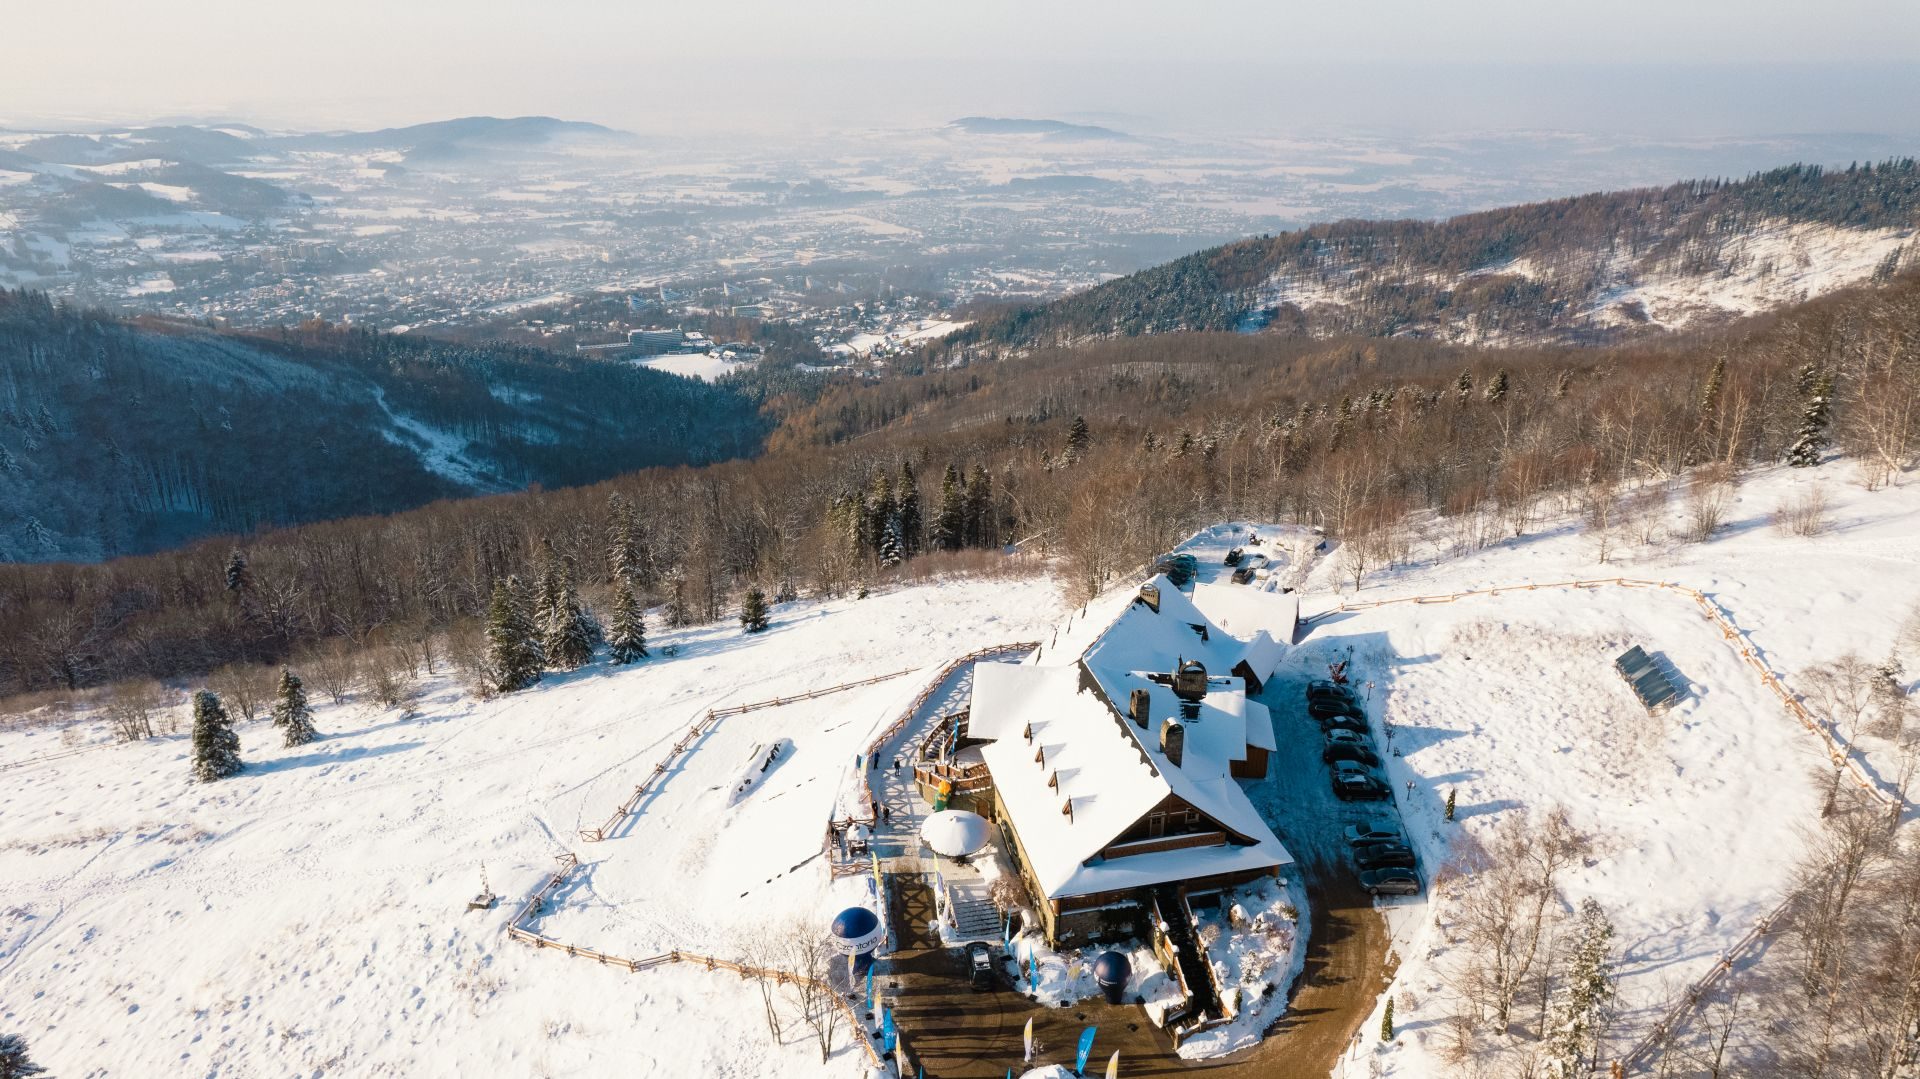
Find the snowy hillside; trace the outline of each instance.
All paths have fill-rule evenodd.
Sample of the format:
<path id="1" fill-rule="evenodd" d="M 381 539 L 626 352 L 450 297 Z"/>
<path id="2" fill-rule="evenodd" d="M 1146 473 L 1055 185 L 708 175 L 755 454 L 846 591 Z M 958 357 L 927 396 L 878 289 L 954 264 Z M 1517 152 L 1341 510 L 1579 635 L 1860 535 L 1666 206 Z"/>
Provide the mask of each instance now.
<path id="1" fill-rule="evenodd" d="M 0 1027 L 24 1033 L 54 1074 L 319 1076 L 606 1075 L 615 1059 L 621 1075 L 852 1075 L 861 1056 L 843 1049 L 826 1068 L 803 1035 L 776 1049 L 748 1010 L 753 991 L 737 978 L 676 966 L 636 976 L 508 943 L 502 929 L 511 910 L 570 848 L 590 866 L 584 883 L 545 928 L 610 948 L 680 942 L 728 955 L 737 929 L 777 917 L 830 918 L 817 854 L 838 777 L 872 730 L 920 688 L 913 676 L 801 706 L 736 716 L 721 724 L 626 840 L 587 846 L 576 832 L 604 817 L 700 711 L 715 704 L 775 696 L 916 665 L 928 670 L 977 647 L 1033 637 L 1065 613 L 1049 580 L 920 587 L 864 600 L 777 606 L 771 630 L 748 640 L 733 626 L 657 635 L 655 658 L 616 672 L 599 665 L 500 700 L 477 703 L 443 680 L 433 683 L 413 719 L 357 702 L 316 710 L 321 742 L 286 751 L 266 720 L 239 725 L 247 771 L 213 786 L 187 783 L 186 736 L 114 746 L 103 729 L 80 728 L 70 737 L 99 748 L 37 765 L 28 760 L 73 749 L 55 730 L 6 730 L 1 746 L 0 792 Z M 793 751 L 735 811 L 726 811 L 726 791 L 755 742 L 789 737 Z M 501 906 L 468 914 L 484 866 Z"/>
<path id="2" fill-rule="evenodd" d="M 684 964 L 633 972 L 507 941 L 508 916 L 569 851 L 583 863 L 528 927 L 578 945 L 630 956 L 680 948 L 739 958 L 773 926 L 820 925 L 867 881 L 830 878 L 820 859 L 822 828 L 856 756 L 950 658 L 986 646 L 1037 638 L 1068 649 L 1138 582 L 1125 582 L 1056 638 L 1068 610 L 1047 578 L 928 583 L 866 598 L 780 605 L 766 635 L 747 638 L 732 624 L 655 634 L 655 656 L 628 670 L 595 665 L 491 702 L 475 701 L 444 677 L 432 680 L 412 717 L 359 700 L 318 709 L 319 743 L 285 751 L 266 720 L 239 725 L 247 770 L 214 785 L 188 783 L 185 735 L 116 745 L 103 725 L 0 727 L 0 1027 L 24 1034 L 55 1075 L 863 1075 L 867 1058 L 844 1044 L 825 1065 L 803 1031 L 770 1043 L 751 982 Z M 1386 769 L 1429 885 L 1465 833 L 1485 838 L 1499 822 L 1561 806 L 1594 843 L 1560 883 L 1570 902 L 1597 897 L 1618 926 L 1624 1041 L 1773 907 L 1819 798 L 1820 743 L 1781 708 L 1737 650 L 1684 594 L 1622 587 L 1524 589 L 1442 603 L 1362 604 L 1500 586 L 1624 575 L 1697 587 L 1742 628 L 1766 663 L 1789 676 L 1847 650 L 1885 655 L 1898 621 L 1920 601 L 1920 487 L 1862 492 L 1829 467 L 1762 473 L 1739 488 L 1717 539 L 1681 544 L 1680 508 L 1652 543 L 1623 542 L 1602 567 L 1587 536 L 1566 522 L 1460 557 L 1441 557 L 1438 541 L 1352 594 L 1338 548 L 1288 566 L 1310 621 L 1264 692 L 1280 742 L 1321 737 L 1298 703 L 1303 683 L 1349 655 L 1375 721 L 1392 724 Z M 1440 1054 L 1451 962 L 1449 891 L 1388 901 L 1398 1040 L 1357 1039 L 1351 1053 L 1398 1077 L 1449 1074 Z M 639 811 L 601 843 L 583 841 L 707 710 L 912 668 L 916 673 L 827 697 L 724 718 L 678 759 Z M 1686 689 L 1673 711 L 1650 718 L 1609 667 L 1634 642 L 1670 662 Z M 1832 498 L 1832 530 L 1814 539 L 1781 534 L 1766 522 L 1784 497 L 1817 484 Z M 1289 793 L 1269 778 L 1252 794 L 1291 851 L 1311 858 L 1325 821 L 1288 818 Z M 751 789 L 731 797 L 756 748 L 790 741 Z M 1192 543 L 1211 581 L 1234 534 L 1222 528 Z M 1230 1059 L 1222 1074 L 1274 1074 L 1259 1052 Z M 484 869 L 500 905 L 469 913 Z M 1457 822 L 1441 820 L 1449 791 L 1457 798 Z"/>

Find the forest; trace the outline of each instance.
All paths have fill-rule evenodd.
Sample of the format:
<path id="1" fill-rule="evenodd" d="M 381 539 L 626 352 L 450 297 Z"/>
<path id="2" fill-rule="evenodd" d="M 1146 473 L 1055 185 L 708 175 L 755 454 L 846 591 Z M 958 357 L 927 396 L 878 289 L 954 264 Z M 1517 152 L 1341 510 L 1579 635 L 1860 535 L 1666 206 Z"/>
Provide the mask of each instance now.
<path id="1" fill-rule="evenodd" d="M 0 692 L 66 691 L 128 679 L 187 679 L 320 655 L 376 651 L 398 642 L 470 652 L 499 581 L 551 579 L 559 566 L 602 622 L 624 587 L 668 623 L 727 618 L 750 588 L 778 599 L 879 588 L 908 575 L 993 568 L 1006 544 L 1054 555 L 1067 589 L 1089 595 L 1204 522 L 1235 517 L 1302 522 L 1341 538 L 1355 587 L 1375 568 L 1407 557 L 1406 522 L 1426 518 L 1464 551 L 1530 531 L 1549 513 L 1573 511 L 1604 520 L 1679 495 L 1684 480 L 1789 460 L 1811 466 L 1839 448 L 1864 483 L 1888 483 L 1920 453 L 1920 279 L 1904 277 L 1712 332 L 1597 348 L 1467 349 L 1414 340 L 1196 334 L 1114 339 L 767 403 L 781 421 L 761 456 L 704 465 L 643 468 L 594 484 L 436 503 L 390 516 L 349 517 L 106 562 L 0 566 Z M 291 355 L 325 354 L 333 336 L 283 342 Z M 395 392 L 410 407 L 452 424 L 457 414 Z M 252 493 L 244 469 L 231 474 L 242 497 Z"/>
<path id="2" fill-rule="evenodd" d="M 90 560 L 164 549 L 199 537 L 417 507 L 437 499 L 521 488 L 578 484 L 646 466 L 705 463 L 756 453 L 767 430 L 756 400 L 741 388 L 712 386 L 640 368 L 529 348 L 423 340 L 316 323 L 256 333 L 227 332 L 151 319 L 130 322 L 50 303 L 43 293 L 0 290 L 0 529 L 0 561 Z"/>
<path id="3" fill-rule="evenodd" d="M 1013 308 L 948 339 L 944 352 L 999 351 L 1088 338 L 1234 329 L 1249 317 L 1269 318 L 1274 329 L 1312 335 L 1460 337 L 1465 329 L 1517 339 L 1601 344 L 1633 335 L 1635 327 L 1596 324 L 1591 312 L 1624 273 L 1670 273 L 1702 278 L 1784 272 L 1751 253 L 1749 241 L 1766 225 L 1821 225 L 1850 230 L 1911 229 L 1920 217 L 1920 164 L 1906 158 L 1836 170 L 1796 164 L 1736 180 L 1693 181 L 1652 188 L 1591 194 L 1470 214 L 1443 221 L 1340 221 L 1273 236 L 1242 240 L 1153 267 L 1051 303 Z M 1337 295 L 1340 301 L 1311 312 L 1261 296 L 1262 286 L 1276 278 Z M 1903 249 L 1883 269 L 1883 276 L 1910 264 L 1916 252 Z M 1507 269 L 1524 260 L 1527 273 Z"/>

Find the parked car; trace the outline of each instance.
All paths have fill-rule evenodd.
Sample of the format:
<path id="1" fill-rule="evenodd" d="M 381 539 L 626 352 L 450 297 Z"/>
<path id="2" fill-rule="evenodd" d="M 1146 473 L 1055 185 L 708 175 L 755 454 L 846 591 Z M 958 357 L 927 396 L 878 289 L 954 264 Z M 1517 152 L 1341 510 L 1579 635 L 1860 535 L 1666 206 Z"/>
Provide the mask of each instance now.
<path id="1" fill-rule="evenodd" d="M 1345 730 L 1357 733 L 1369 733 L 1368 722 L 1362 717 L 1347 715 L 1334 715 L 1332 716 L 1317 717 L 1323 731 Z"/>
<path id="2" fill-rule="evenodd" d="M 1242 547 L 1234 547 L 1227 552 L 1224 559 L 1224 564 L 1228 566 L 1237 566 L 1240 562 L 1244 552 Z"/>
<path id="3" fill-rule="evenodd" d="M 1364 719 L 1366 714 L 1357 701 L 1324 697 L 1309 700 L 1308 713 L 1318 720 L 1341 715 Z"/>
<path id="4" fill-rule="evenodd" d="M 1390 791 L 1383 781 L 1364 771 L 1334 771 L 1331 782 L 1334 793 L 1342 800 L 1385 800 L 1390 797 Z"/>
<path id="5" fill-rule="evenodd" d="M 983 942 L 972 942 L 967 948 L 970 986 L 976 990 L 992 989 L 994 981 L 993 960 L 991 946 Z"/>
<path id="6" fill-rule="evenodd" d="M 1360 886 L 1372 895 L 1417 895 L 1420 891 L 1419 878 L 1413 870 L 1400 867 L 1390 867 L 1360 871 L 1357 875 Z"/>
<path id="7" fill-rule="evenodd" d="M 1415 864 L 1414 854 L 1410 847 L 1398 843 L 1377 843 L 1355 848 L 1355 860 L 1358 867 L 1364 870 L 1390 867 L 1413 868 Z"/>
<path id="8" fill-rule="evenodd" d="M 1264 565 L 1266 561 L 1264 556 L 1256 554 L 1247 554 L 1241 559 L 1236 570 L 1231 577 L 1232 583 L 1243 584 L 1248 584 L 1254 579 L 1257 573 Z"/>
<path id="9" fill-rule="evenodd" d="M 1371 748 L 1361 744 L 1342 742 L 1328 745 L 1323 751 L 1323 761 L 1328 763 L 1349 762 L 1373 766 L 1379 766 L 1380 762 L 1379 758 Z"/>
<path id="10" fill-rule="evenodd" d="M 1340 745 L 1350 745 L 1371 748 L 1371 742 L 1365 732 L 1344 728 L 1335 727 L 1326 729 L 1324 733 L 1329 746 Z"/>
<path id="11" fill-rule="evenodd" d="M 1344 831 L 1344 837 L 1350 846 L 1357 847 L 1378 843 L 1405 843 L 1397 823 L 1381 822 L 1372 823 L 1348 825 Z"/>
<path id="12" fill-rule="evenodd" d="M 1182 553 L 1163 556 L 1156 562 L 1156 570 L 1167 576 L 1176 587 L 1183 587 L 1197 576 L 1198 565 L 1194 555 Z"/>
<path id="13" fill-rule="evenodd" d="M 1327 696 L 1348 699 L 1358 699 L 1351 685 L 1336 683 L 1329 680 L 1321 679 L 1310 682 L 1306 690 L 1309 700 L 1319 697 Z"/>

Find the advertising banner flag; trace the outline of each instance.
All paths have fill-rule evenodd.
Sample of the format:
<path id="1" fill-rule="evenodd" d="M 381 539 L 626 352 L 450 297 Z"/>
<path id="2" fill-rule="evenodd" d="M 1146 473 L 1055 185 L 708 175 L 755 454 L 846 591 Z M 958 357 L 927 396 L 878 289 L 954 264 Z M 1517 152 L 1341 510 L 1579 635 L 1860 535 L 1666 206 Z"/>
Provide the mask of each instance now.
<path id="1" fill-rule="evenodd" d="M 1023 1063 L 1031 1063 L 1033 1058 L 1034 1039 L 1033 1018 L 1029 1017 L 1024 1027 L 1023 1040 L 1024 1050 Z"/>
<path id="2" fill-rule="evenodd" d="M 1079 1039 L 1075 1069 L 1076 1075 L 1084 1075 L 1086 1065 L 1092 1049 L 1098 1027 L 1089 1026 L 1082 1034 Z"/>
<path id="3" fill-rule="evenodd" d="M 1105 1079 L 1119 1079 L 1119 1068 L 1120 1054 L 1117 1049 L 1110 1057 L 1106 1071 Z"/>

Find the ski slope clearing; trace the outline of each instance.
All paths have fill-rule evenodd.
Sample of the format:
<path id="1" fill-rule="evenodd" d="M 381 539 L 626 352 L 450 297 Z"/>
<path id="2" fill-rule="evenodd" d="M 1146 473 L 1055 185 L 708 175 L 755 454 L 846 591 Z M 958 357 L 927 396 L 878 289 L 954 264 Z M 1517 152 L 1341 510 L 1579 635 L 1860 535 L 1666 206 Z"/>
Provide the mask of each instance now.
<path id="1" fill-rule="evenodd" d="M 386 1076 L 545 1075 L 726 1076 L 862 1074 L 864 1054 L 844 1047 L 824 1066 L 803 1030 L 772 1046 L 748 983 L 683 965 L 633 975 L 508 942 L 504 922 L 567 848 L 586 861 L 585 883 L 544 920 L 593 946 L 689 939 L 724 955 L 730 942 L 708 935 L 783 914 L 825 924 L 833 911 L 824 868 L 790 869 L 818 851 L 827 808 L 855 748 L 920 688 L 915 675 L 804 705 L 728 717 L 619 839 L 583 845 L 576 832 L 603 819 L 699 713 L 716 704 L 770 697 L 917 665 L 931 673 L 955 654 L 1037 634 L 1066 612 L 1050 579 L 929 584 L 855 600 L 781 604 L 767 633 L 748 638 L 733 624 L 654 634 L 654 657 L 625 670 L 596 665 L 497 700 L 479 703 L 442 678 L 431 682 L 412 719 L 355 701 L 315 708 L 322 741 L 287 751 L 266 719 L 238 725 L 247 770 L 215 785 L 189 784 L 186 735 L 99 748 L 0 772 L 0 1023 L 28 1037 L 37 1059 L 57 1075 Z M 730 814 L 723 803 L 749 748 L 778 736 L 793 742 L 779 767 Z M 59 733 L 38 728 L 0 731 L 0 762 L 65 752 Z M 469 914 L 483 865 L 500 905 Z M 105 742 L 104 729 L 80 729 L 75 740 Z"/>

